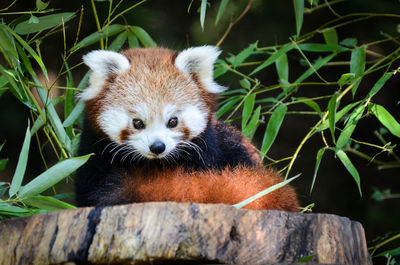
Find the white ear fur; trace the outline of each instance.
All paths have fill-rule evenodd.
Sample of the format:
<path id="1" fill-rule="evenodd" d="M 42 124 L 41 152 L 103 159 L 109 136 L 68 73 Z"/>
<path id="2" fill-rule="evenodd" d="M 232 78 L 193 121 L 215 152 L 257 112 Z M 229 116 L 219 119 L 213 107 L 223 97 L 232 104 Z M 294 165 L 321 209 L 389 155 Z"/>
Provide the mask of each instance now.
<path id="1" fill-rule="evenodd" d="M 211 46 L 201 46 L 199 47 L 194 47 L 186 49 L 179 53 L 175 60 L 175 65 L 179 70 L 188 75 L 192 74 L 196 74 L 206 90 L 212 93 L 218 93 L 223 92 L 226 88 L 217 84 L 213 78 L 213 66 L 220 53 L 217 47 Z"/>
<path id="2" fill-rule="evenodd" d="M 119 53 L 111 51 L 99 50 L 95 50 L 83 56 L 83 61 L 92 71 L 89 82 L 89 86 L 80 94 L 80 98 L 86 101 L 95 97 L 96 97 L 101 90 L 109 74 L 113 73 L 120 74 L 129 69 L 130 65 L 129 60 L 123 55 Z"/>

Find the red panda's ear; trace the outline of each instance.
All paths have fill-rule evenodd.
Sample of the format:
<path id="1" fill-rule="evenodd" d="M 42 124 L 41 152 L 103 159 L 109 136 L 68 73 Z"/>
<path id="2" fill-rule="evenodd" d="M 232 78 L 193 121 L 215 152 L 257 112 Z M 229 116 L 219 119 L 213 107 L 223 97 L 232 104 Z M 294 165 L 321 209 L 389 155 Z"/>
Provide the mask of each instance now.
<path id="1" fill-rule="evenodd" d="M 217 47 L 211 46 L 201 46 L 199 47 L 194 47 L 184 50 L 178 54 L 175 60 L 175 65 L 179 70 L 188 75 L 195 74 L 204 87 L 208 92 L 214 93 L 218 93 L 223 92 L 226 88 L 217 84 L 213 78 L 213 66 L 220 53 Z"/>
<path id="2" fill-rule="evenodd" d="M 101 90 L 105 82 L 110 74 L 120 74 L 126 71 L 130 67 L 130 63 L 128 59 L 123 55 L 119 53 L 111 51 L 99 50 L 95 50 L 83 56 L 83 61 L 92 71 L 90 76 L 89 85 L 79 96 L 84 100 L 88 100 L 96 97 Z"/>

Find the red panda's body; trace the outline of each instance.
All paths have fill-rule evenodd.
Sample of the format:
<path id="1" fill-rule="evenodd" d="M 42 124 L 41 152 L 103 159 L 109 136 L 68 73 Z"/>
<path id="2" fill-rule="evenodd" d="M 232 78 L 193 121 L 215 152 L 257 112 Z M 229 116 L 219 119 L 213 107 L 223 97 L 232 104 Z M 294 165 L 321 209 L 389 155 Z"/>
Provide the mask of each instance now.
<path id="1" fill-rule="evenodd" d="M 180 53 L 165 49 L 133 49 L 120 53 L 105 51 L 95 51 L 85 56 L 84 61 L 92 70 L 89 87 L 80 96 L 87 103 L 79 154 L 96 153 L 83 167 L 78 170 L 75 177 L 77 201 L 80 206 L 120 204 L 134 202 L 157 201 L 167 201 L 235 204 L 281 181 L 278 174 L 263 167 L 258 153 L 252 144 L 235 129 L 216 120 L 214 114 L 216 107 L 216 94 L 224 90 L 212 78 L 213 64 L 219 53 L 215 47 L 206 46 L 188 49 Z M 248 208 L 261 209 L 275 209 L 295 211 L 299 205 L 293 188 L 285 186 L 248 205 Z"/>

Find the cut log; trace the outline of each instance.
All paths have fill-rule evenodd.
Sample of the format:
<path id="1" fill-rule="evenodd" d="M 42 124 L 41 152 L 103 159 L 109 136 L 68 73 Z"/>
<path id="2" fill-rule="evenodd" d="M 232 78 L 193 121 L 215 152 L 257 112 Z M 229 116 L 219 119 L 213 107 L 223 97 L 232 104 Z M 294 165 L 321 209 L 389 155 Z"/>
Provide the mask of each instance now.
<path id="1" fill-rule="evenodd" d="M 366 246 L 364 231 L 360 223 L 339 216 L 324 214 L 305 214 L 276 211 L 239 210 L 227 205 L 163 202 L 157 203 L 143 203 L 109 207 L 83 208 L 3 221 L 0 222 L 0 264 L 170 264 L 295 264 L 300 258 L 312 257 L 310 264 L 372 264 Z"/>

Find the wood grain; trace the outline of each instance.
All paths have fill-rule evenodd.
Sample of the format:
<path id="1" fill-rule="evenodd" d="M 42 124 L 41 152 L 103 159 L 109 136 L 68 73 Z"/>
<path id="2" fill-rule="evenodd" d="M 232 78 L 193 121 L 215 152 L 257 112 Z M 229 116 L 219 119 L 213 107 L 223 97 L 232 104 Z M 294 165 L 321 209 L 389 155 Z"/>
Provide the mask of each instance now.
<path id="1" fill-rule="evenodd" d="M 325 214 L 305 214 L 274 211 L 239 210 L 227 205 L 162 202 L 157 203 L 143 203 L 101 208 L 82 208 L 75 210 L 63 211 L 0 222 L 0 264 L 88 264 L 179 264 L 294 264 L 299 258 L 315 254 L 311 264 L 372 264 L 367 251 L 363 228 L 360 224 L 343 217 Z"/>

